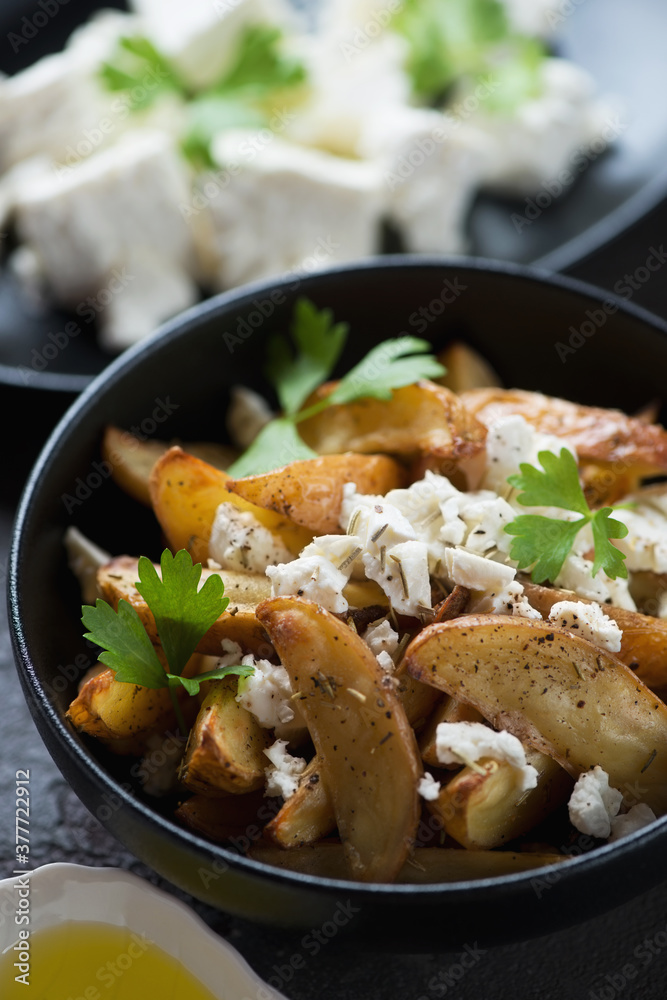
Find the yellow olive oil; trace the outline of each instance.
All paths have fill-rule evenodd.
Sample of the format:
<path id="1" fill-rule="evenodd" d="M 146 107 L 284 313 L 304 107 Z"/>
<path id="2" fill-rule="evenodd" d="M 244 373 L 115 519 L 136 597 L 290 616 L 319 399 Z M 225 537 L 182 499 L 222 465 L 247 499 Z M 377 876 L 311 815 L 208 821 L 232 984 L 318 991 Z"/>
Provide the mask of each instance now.
<path id="1" fill-rule="evenodd" d="M 146 936 L 127 929 L 100 923 L 66 922 L 60 925 L 30 933 L 27 949 L 24 941 L 20 943 L 22 951 L 10 948 L 0 958 L 0 996 L 5 1000 L 21 997 L 33 1000 L 145 1000 L 149 997 L 170 1000 L 223 1000 L 220 993 L 213 994 L 174 958 L 164 952 Z"/>

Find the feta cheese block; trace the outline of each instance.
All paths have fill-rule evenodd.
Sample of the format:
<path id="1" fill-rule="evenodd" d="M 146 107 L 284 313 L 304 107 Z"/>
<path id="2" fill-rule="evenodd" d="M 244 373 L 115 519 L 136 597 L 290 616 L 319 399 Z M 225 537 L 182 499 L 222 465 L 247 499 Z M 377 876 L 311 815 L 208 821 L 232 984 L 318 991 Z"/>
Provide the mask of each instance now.
<path id="1" fill-rule="evenodd" d="M 61 52 L 42 58 L 20 73 L 0 80 L 0 173 L 28 157 L 44 155 L 65 166 L 78 161 L 108 142 L 108 133 L 113 132 L 121 114 L 114 109 L 119 97 L 105 90 L 98 78 L 99 68 L 121 33 L 135 33 L 137 21 L 129 15 L 114 11 L 106 11 L 93 18 L 73 35 L 67 47 Z M 121 117 L 124 122 L 129 116 L 127 110 Z"/>
<path id="2" fill-rule="evenodd" d="M 532 765 L 527 763 L 524 746 L 518 738 L 505 730 L 496 731 L 480 722 L 440 722 L 436 729 L 436 752 L 438 760 L 444 765 L 461 764 L 471 765 L 483 758 L 506 761 L 520 772 L 522 782 L 521 787 L 523 791 L 536 787 L 537 783 L 537 769 Z"/>
<path id="3" fill-rule="evenodd" d="M 103 319 L 108 309 L 136 326 L 125 331 L 125 344 L 151 330 L 157 321 L 197 300 L 192 233 L 177 207 L 187 196 L 189 178 L 170 136 L 158 130 L 137 130 L 122 137 L 116 144 L 84 161 L 63 176 L 40 174 L 14 192 L 16 224 L 20 240 L 36 254 L 47 285 L 58 302 L 74 308 L 86 321 L 98 315 Z M 121 301 L 127 297 L 133 303 L 124 310 Z"/>
<path id="4" fill-rule="evenodd" d="M 490 153 L 483 170 L 482 186 L 500 193 L 528 197 L 542 191 L 554 198 L 575 179 L 591 159 L 596 159 L 621 133 L 625 127 L 617 106 L 596 96 L 593 80 L 587 72 L 564 59 L 550 58 L 544 60 L 541 73 L 542 93 L 525 101 L 512 113 L 493 112 L 485 109 L 483 100 L 479 107 L 463 124 L 464 129 L 473 126 L 484 133 L 489 142 Z"/>
<path id="5" fill-rule="evenodd" d="M 591 604 L 574 601 L 561 601 L 553 605 L 549 613 L 548 620 L 612 652 L 619 652 L 621 648 L 622 632 L 617 623 L 606 615 L 599 604 Z"/>
<path id="6" fill-rule="evenodd" d="M 284 0 L 171 0 L 131 0 L 131 7 L 142 19 L 146 32 L 158 49 L 171 60 L 185 81 L 193 88 L 203 88 L 214 84 L 234 62 L 240 37 L 246 28 L 253 24 L 290 25 L 295 23 L 294 9 Z"/>
<path id="7" fill-rule="evenodd" d="M 602 839 L 610 837 L 612 820 L 619 812 L 623 798 L 622 792 L 609 786 L 609 775 L 597 764 L 592 770 L 582 773 L 576 782 L 568 804 L 568 810 L 571 823 L 580 832 Z"/>
<path id="8" fill-rule="evenodd" d="M 284 136 L 296 143 L 321 149 L 342 157 L 363 158 L 368 130 L 378 115 L 401 115 L 410 104 L 411 86 L 405 67 L 407 53 L 405 42 L 396 35 L 386 34 L 364 46 L 355 46 L 354 39 L 360 33 L 351 21 L 341 26 L 334 33 L 308 37 L 308 44 L 303 51 L 303 59 L 308 71 L 309 89 L 296 113 L 286 124 Z"/>
<path id="9" fill-rule="evenodd" d="M 208 245 L 202 254 L 212 268 L 210 279 L 216 288 L 222 289 L 288 272 L 300 276 L 336 263 L 360 259 L 374 252 L 379 238 L 379 223 L 382 204 L 379 174 L 372 164 L 345 160 L 317 150 L 301 148 L 267 130 L 235 130 L 222 133 L 213 142 L 213 155 L 221 170 L 213 178 L 211 198 L 206 197 L 207 235 Z"/>
<path id="10" fill-rule="evenodd" d="M 270 796 L 281 796 L 286 800 L 297 790 L 300 778 L 306 767 L 305 759 L 293 756 L 287 751 L 287 741 L 278 738 L 273 745 L 262 752 L 268 757 L 270 764 L 265 771 L 266 779 L 265 795 Z"/>
<path id="11" fill-rule="evenodd" d="M 486 160 L 492 152 L 487 138 L 473 127 L 461 128 L 460 120 L 449 114 L 406 106 L 378 108 L 369 118 L 360 144 L 362 155 L 380 164 L 387 201 L 387 216 L 399 228 L 408 251 L 428 253 L 460 253 L 466 249 L 465 221 L 482 177 Z"/>
<path id="12" fill-rule="evenodd" d="M 260 523 L 251 511 L 241 511 L 231 502 L 223 502 L 217 507 L 211 531 L 209 543 L 209 552 L 212 559 L 223 569 L 234 569 L 254 573 L 261 573 L 278 563 L 288 563 L 293 557 L 280 538 Z"/>

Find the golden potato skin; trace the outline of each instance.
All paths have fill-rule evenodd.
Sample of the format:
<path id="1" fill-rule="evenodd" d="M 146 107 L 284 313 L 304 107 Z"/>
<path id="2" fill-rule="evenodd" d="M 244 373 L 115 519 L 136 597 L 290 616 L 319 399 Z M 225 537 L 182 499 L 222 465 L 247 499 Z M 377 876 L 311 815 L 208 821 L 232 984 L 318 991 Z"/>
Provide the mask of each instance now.
<path id="1" fill-rule="evenodd" d="M 619 463 L 628 466 L 639 466 L 643 475 L 667 470 L 667 431 L 659 425 L 647 423 L 640 418 L 629 416 L 618 410 L 582 405 L 566 400 L 520 389 L 480 388 L 461 393 L 461 400 L 470 413 L 487 426 L 503 415 L 519 414 L 540 431 L 560 437 L 575 448 L 580 460 L 607 463 Z"/>
<path id="2" fill-rule="evenodd" d="M 667 707 L 620 660 L 586 640 L 546 622 L 492 615 L 473 615 L 425 628 L 405 651 L 408 670 L 414 675 L 475 706 L 497 729 L 505 729 L 555 759 L 574 777 L 598 763 L 609 774 L 610 784 L 622 791 L 629 803 L 644 801 L 658 814 L 667 811 Z"/>
<path id="3" fill-rule="evenodd" d="M 322 763 L 322 771 L 334 805 L 338 829 L 346 849 L 353 876 L 364 881 L 391 881 L 404 863 L 415 836 L 419 814 L 417 783 L 422 773 L 415 737 L 403 708 L 366 643 L 344 623 L 314 603 L 297 597 L 279 597 L 265 601 L 257 608 L 257 616 L 267 630 L 288 673 L 295 694 L 300 694 L 299 705 Z"/>
<path id="4" fill-rule="evenodd" d="M 430 456 L 454 463 L 471 458 L 483 451 L 486 438 L 486 428 L 463 405 L 459 397 L 446 388 L 428 380 L 421 380 L 415 384 L 394 390 L 388 401 L 368 397 L 348 404 L 333 405 L 321 413 L 303 421 L 298 427 L 305 442 L 322 455 L 350 451 L 365 453 L 383 453 L 409 459 Z M 332 392 L 336 383 L 327 383 L 313 395 L 310 402 L 316 402 Z"/>
<path id="5" fill-rule="evenodd" d="M 275 471 L 227 481 L 227 489 L 252 504 L 288 517 L 293 521 L 318 535 L 343 532 L 339 522 L 345 482 L 354 482 L 361 493 L 383 494 L 407 484 L 406 472 L 398 462 L 386 455 L 364 455 L 351 453 L 330 455 L 293 462 Z"/>

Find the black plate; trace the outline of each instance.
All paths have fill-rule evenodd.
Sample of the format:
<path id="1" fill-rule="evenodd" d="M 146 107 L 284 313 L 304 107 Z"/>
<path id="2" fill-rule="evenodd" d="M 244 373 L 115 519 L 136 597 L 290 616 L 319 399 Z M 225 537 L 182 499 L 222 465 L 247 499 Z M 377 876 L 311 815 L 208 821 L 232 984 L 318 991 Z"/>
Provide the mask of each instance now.
<path id="1" fill-rule="evenodd" d="M 514 202 L 480 196 L 470 218 L 471 250 L 482 257 L 526 263 L 537 263 L 550 269 L 565 270 L 603 245 L 662 201 L 667 190 L 667 105 L 663 100 L 664 39 L 667 35 L 667 7 L 662 0 L 634 0 L 630 17 L 625 0 L 563 0 L 556 10 L 563 13 L 555 36 L 558 51 L 592 73 L 602 93 L 618 94 L 626 103 L 619 140 L 614 149 L 591 164 L 564 198 L 552 202 L 545 194 L 535 210 L 522 201 Z M 96 345 L 94 328 L 74 318 L 81 332 L 42 367 L 44 347 L 53 355 L 51 335 L 58 338 L 71 318 L 55 310 L 31 310 L 21 298 L 13 280 L 0 272 L 0 384 L 76 393 L 111 360 Z M 61 48 L 73 27 L 100 6 L 124 7 L 122 0 L 107 4 L 97 0 L 64 6 L 25 43 L 15 40 L 33 32 L 25 25 L 32 15 L 19 0 L 4 0 L 0 12 L 0 36 L 9 39 L 0 52 L 0 70 L 13 73 L 46 53 Z M 529 225 L 517 224 L 515 218 L 530 214 Z"/>
<path id="2" fill-rule="evenodd" d="M 340 899 L 349 900 L 361 911 L 353 924 L 360 941 L 374 936 L 407 950 L 414 943 L 437 950 L 445 941 L 520 939 L 580 921 L 635 896 L 667 875 L 667 818 L 616 845 L 609 845 L 554 870 L 440 887 L 362 886 L 278 872 L 210 844 L 179 827 L 141 794 L 129 760 L 107 755 L 97 743 L 79 736 L 64 719 L 65 710 L 93 656 L 81 637 L 78 587 L 66 566 L 62 534 L 71 522 L 111 552 L 157 556 L 162 546 L 152 513 L 130 501 L 111 481 L 99 455 L 101 433 L 107 422 L 140 427 L 156 436 L 203 439 L 220 435 L 230 386 L 239 381 L 266 390 L 257 370 L 266 336 L 287 324 L 296 294 L 304 294 L 351 323 L 351 337 L 340 370 L 345 370 L 379 339 L 413 331 L 423 305 L 432 319 L 423 333 L 438 347 L 452 337 L 465 338 L 485 355 L 507 383 L 600 405 L 620 405 L 630 411 L 663 395 L 667 355 L 667 324 L 621 302 L 613 313 L 604 294 L 573 281 L 505 265 L 466 260 L 386 258 L 309 277 L 296 289 L 283 282 L 281 305 L 269 297 L 269 286 L 255 286 L 202 304 L 114 362 L 75 403 L 52 435 L 31 475 L 17 517 L 10 566 L 11 623 L 19 675 L 36 724 L 55 761 L 84 803 L 132 853 L 191 895 L 231 912 L 278 925 L 319 926 Z M 562 363 L 557 349 L 582 325 L 600 324 L 596 335 L 574 338 L 580 347 Z M 267 317 L 251 336 L 245 336 L 264 312 Z M 455 289 L 458 296 L 441 310 L 443 291 L 450 300 Z"/>

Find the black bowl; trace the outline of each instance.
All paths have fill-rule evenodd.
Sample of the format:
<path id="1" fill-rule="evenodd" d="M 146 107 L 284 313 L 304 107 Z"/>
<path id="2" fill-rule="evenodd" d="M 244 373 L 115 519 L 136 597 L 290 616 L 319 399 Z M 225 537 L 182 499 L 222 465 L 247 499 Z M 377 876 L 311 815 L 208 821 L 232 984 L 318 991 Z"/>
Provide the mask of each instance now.
<path id="1" fill-rule="evenodd" d="M 113 553 L 159 555 L 160 537 L 152 514 L 127 499 L 110 479 L 99 453 L 102 430 L 109 421 L 160 438 L 224 439 L 224 416 L 230 388 L 237 381 L 268 392 L 260 372 L 266 335 L 287 325 L 296 297 L 303 294 L 351 323 L 351 335 L 340 368 L 344 372 L 377 341 L 406 332 L 427 337 L 439 348 L 452 338 L 465 339 L 487 357 L 507 385 L 534 389 L 586 403 L 634 410 L 662 396 L 667 365 L 667 325 L 621 300 L 575 282 L 514 266 L 476 260 L 395 258 L 378 259 L 297 280 L 293 278 L 244 288 L 197 306 L 113 363 L 70 408 L 48 441 L 29 479 L 17 517 L 10 567 L 11 617 L 18 673 L 38 728 L 52 756 L 82 801 L 129 850 L 173 883 L 203 901 L 251 919 L 285 926 L 318 928 L 344 904 L 355 917 L 349 924 L 358 939 L 436 948 L 462 941 L 519 939 L 571 924 L 622 903 L 667 876 L 667 818 L 619 843 L 603 847 L 554 869 L 472 882 L 416 887 L 335 882 L 274 870 L 188 833 L 143 796 L 128 759 L 113 757 L 73 730 L 63 716 L 79 679 L 96 657 L 81 636 L 79 590 L 66 565 L 62 534 L 71 523 Z"/>

